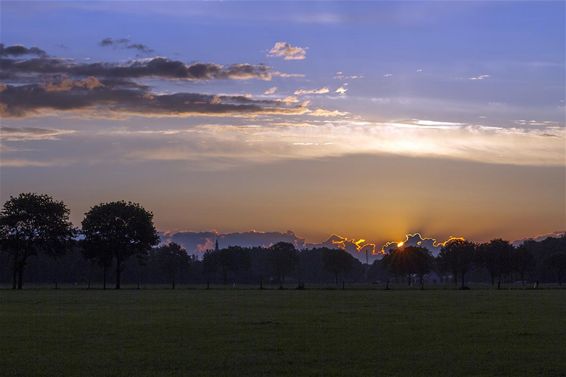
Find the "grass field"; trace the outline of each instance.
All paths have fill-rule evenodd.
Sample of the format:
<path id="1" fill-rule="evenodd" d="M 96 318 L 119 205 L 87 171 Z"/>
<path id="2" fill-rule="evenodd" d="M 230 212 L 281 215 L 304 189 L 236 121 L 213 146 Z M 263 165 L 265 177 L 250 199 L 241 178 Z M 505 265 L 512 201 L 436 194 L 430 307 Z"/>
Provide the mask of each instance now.
<path id="1" fill-rule="evenodd" d="M 43 289 L 18 292 L 0 290 L 0 375 L 5 376 L 242 376 L 314 376 L 566 376 L 566 290 L 512 291 L 479 290 L 457 291 L 308 290 L 304 291 L 250 290 L 148 290 L 100 291 Z"/>

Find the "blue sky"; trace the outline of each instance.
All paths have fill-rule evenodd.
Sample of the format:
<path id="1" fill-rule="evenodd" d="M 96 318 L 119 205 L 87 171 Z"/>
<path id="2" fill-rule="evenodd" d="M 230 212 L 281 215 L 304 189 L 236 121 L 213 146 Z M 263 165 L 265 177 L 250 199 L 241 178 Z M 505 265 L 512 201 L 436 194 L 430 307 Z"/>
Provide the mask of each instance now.
<path id="1" fill-rule="evenodd" d="M 46 191 L 70 203 L 77 223 L 94 200 L 133 199 L 152 208 L 161 230 L 179 229 L 233 231 L 291 229 L 313 243 L 332 233 L 373 240 L 403 239 L 405 232 L 429 231 L 439 238 L 455 235 L 482 238 L 500 235 L 512 238 L 558 230 L 566 222 L 564 193 L 565 127 L 565 2 L 147 2 L 2 2 L 1 44 L 41 48 L 49 57 L 6 55 L 14 65 L 32 59 L 54 59 L 73 67 L 58 75 L 20 71 L 3 76 L 2 159 L 2 200 L 20 191 Z M 158 57 L 187 66 L 200 62 L 226 70 L 233 64 L 249 64 L 250 69 L 267 69 L 267 75 L 244 76 L 241 69 L 231 76 L 202 79 L 155 76 L 125 77 L 129 84 L 146 85 L 134 94 L 145 96 L 140 105 L 113 99 L 114 91 L 104 76 L 76 74 L 92 62 L 117 67 L 147 64 Z M 155 99 L 176 100 L 168 95 L 204 94 L 211 112 L 156 106 Z M 17 103 L 18 86 L 34 85 L 47 96 L 42 106 Z M 71 101 L 103 91 L 113 100 L 74 108 L 52 101 Z M 442 174 L 435 171 L 459 171 L 461 184 L 442 182 Z M 504 192 L 509 184 L 522 188 L 509 196 Z M 277 42 L 285 43 L 288 49 L 276 55 Z M 235 113 L 216 108 L 236 104 Z M 146 52 L 126 46 L 144 44 Z M 257 110 L 240 112 L 249 103 Z M 402 191 L 388 177 L 404 184 Z M 111 38 L 113 42 L 101 47 L 104 38 Z M 454 221 L 464 213 L 466 221 Z"/>

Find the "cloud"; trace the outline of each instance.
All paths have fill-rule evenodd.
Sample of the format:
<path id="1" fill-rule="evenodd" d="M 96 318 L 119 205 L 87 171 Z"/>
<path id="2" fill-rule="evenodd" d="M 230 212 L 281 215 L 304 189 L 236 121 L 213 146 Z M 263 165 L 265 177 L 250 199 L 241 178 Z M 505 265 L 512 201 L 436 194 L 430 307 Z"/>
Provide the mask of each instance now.
<path id="1" fill-rule="evenodd" d="M 264 91 L 264 94 L 267 95 L 272 95 L 276 93 L 278 89 L 277 87 L 271 87 Z"/>
<path id="2" fill-rule="evenodd" d="M 389 73 L 386 74 L 385 73 L 383 77 L 385 78 L 389 78 L 393 76 L 393 74 Z"/>
<path id="3" fill-rule="evenodd" d="M 11 56 L 20 57 L 18 56 L 33 55 L 42 57 L 47 56 L 46 52 L 36 47 L 27 48 L 27 47 L 20 45 L 5 46 L 4 44 L 0 44 L 0 57 Z"/>
<path id="4" fill-rule="evenodd" d="M 468 79 L 473 81 L 480 80 L 484 80 L 490 78 L 490 75 L 488 74 L 483 74 L 481 75 L 476 76 L 472 77 L 469 77 Z"/>
<path id="5" fill-rule="evenodd" d="M 268 53 L 268 57 L 281 57 L 285 60 L 304 60 L 306 57 L 306 52 L 307 48 L 300 47 L 296 46 L 293 46 L 287 42 L 276 42 L 272 49 Z"/>
<path id="6" fill-rule="evenodd" d="M 198 254 L 214 248 L 216 240 L 221 248 L 225 248 L 230 246 L 251 247 L 268 247 L 279 242 L 287 242 L 292 243 L 297 249 L 302 249 L 305 244 L 305 240 L 295 235 L 292 231 L 283 232 L 265 232 L 253 231 L 229 233 L 222 233 L 214 231 L 202 232 L 180 231 L 174 231 L 170 232 L 164 232 L 161 237 L 163 243 L 175 242 L 181 245 L 191 254 Z"/>
<path id="7" fill-rule="evenodd" d="M 76 88 L 92 89 L 104 86 L 97 78 L 91 76 L 84 79 L 75 80 L 67 78 L 61 78 L 60 80 L 49 82 L 42 84 L 43 89 L 48 92 L 56 92 L 67 91 Z"/>
<path id="8" fill-rule="evenodd" d="M 139 43 L 132 43 L 129 38 L 124 38 L 114 39 L 107 37 L 100 41 L 99 45 L 103 47 L 110 47 L 126 49 L 133 49 L 143 53 L 150 53 L 154 51 L 147 46 L 143 44 Z"/>
<path id="9" fill-rule="evenodd" d="M 317 109 L 306 112 L 309 114 L 307 115 L 322 117 L 339 117 L 344 116 L 349 114 L 349 113 L 336 110 L 330 110 L 319 108 L 317 108 Z"/>
<path id="10" fill-rule="evenodd" d="M 339 95 L 343 95 L 349 90 L 343 86 L 340 87 L 335 90 L 335 93 L 338 93 Z"/>
<path id="11" fill-rule="evenodd" d="M 242 123 L 238 126 L 206 125 L 193 127 L 190 136 L 175 135 L 170 137 L 163 134 L 165 147 L 160 150 L 142 150 L 133 157 L 150 159 L 167 157 L 174 160 L 220 158 L 229 160 L 232 165 L 244 162 L 270 162 L 276 160 L 321 158 L 360 154 L 377 155 L 384 154 L 405 156 L 464 160 L 484 163 L 539 166 L 564 166 L 566 134 L 564 127 L 520 128 L 511 128 L 417 119 L 392 122 L 376 122 L 348 119 L 346 114 L 334 114 L 334 118 L 321 116 L 329 112 L 312 110 L 304 115 L 315 115 L 309 120 L 288 118 L 285 123 L 275 122 L 271 119 L 250 124 Z M 174 150 L 167 144 L 167 140 L 190 140 L 193 144 L 184 144 L 181 149 Z M 200 150 L 201 145 L 215 146 L 215 149 Z M 545 137 L 551 132 L 557 137 Z"/>
<path id="12" fill-rule="evenodd" d="M 0 129 L 0 138 L 4 141 L 25 141 L 48 140 L 56 140 L 59 136 L 64 135 L 71 134 L 75 132 L 74 130 L 66 130 L 50 129 L 30 127 L 6 127 L 2 126 Z"/>
<path id="13" fill-rule="evenodd" d="M 61 166 L 60 162 L 38 161 L 31 160 L 25 159 L 12 159 L 2 158 L 0 161 L 0 167 L 7 168 L 21 168 L 38 167 L 42 167 Z"/>
<path id="14" fill-rule="evenodd" d="M 223 96 L 192 93 L 157 94 L 145 89 L 104 85 L 96 85 L 78 84 L 72 82 L 61 89 L 61 85 L 55 85 L 56 91 L 49 86 L 35 84 L 18 86 L 8 85 L 0 94 L 0 114 L 5 117 L 20 117 L 43 114 L 49 110 L 64 111 L 86 111 L 93 116 L 131 115 L 154 116 L 224 115 L 245 115 L 250 116 L 262 114 L 303 114 L 310 111 L 302 105 L 293 105 L 277 100 L 257 100 L 244 96 Z"/>
<path id="15" fill-rule="evenodd" d="M 235 64 L 225 66 L 212 63 L 200 63 L 186 64 L 180 61 L 159 57 L 149 59 L 137 60 L 123 64 L 113 63 L 77 63 L 67 60 L 55 58 L 39 58 L 26 60 L 0 59 L 0 67 L 4 71 L 4 75 L 10 74 L 12 78 L 16 78 L 20 75 L 36 74 L 40 75 L 51 74 L 59 74 L 71 76 L 89 76 L 126 79 L 147 78 L 152 77 L 166 79 L 193 80 L 234 79 L 257 79 L 269 81 L 275 76 L 282 76 L 282 72 L 274 72 L 267 65 Z"/>
<path id="16" fill-rule="evenodd" d="M 305 105 L 286 99 L 261 100 L 239 95 L 220 95 L 178 92 L 165 94 L 152 91 L 148 86 L 137 81 L 146 78 L 169 80 L 217 80 L 221 79 L 244 80 L 250 79 L 271 80 L 273 76 L 281 77 L 288 74 L 275 71 L 265 65 L 238 64 L 222 65 L 211 63 L 186 63 L 161 57 L 135 60 L 124 63 L 81 63 L 60 58 L 40 57 L 28 59 L 0 59 L 3 76 L 11 85 L 0 84 L 0 115 L 7 117 L 20 117 L 51 114 L 63 111 L 81 112 L 85 115 L 97 117 L 122 117 L 131 115 L 154 116 L 222 115 L 249 116 L 271 114 L 303 114 L 309 112 Z M 101 41 L 101 45 L 127 45 L 129 40 L 108 38 Z"/>
<path id="17" fill-rule="evenodd" d="M 349 80 L 360 79 L 364 77 L 365 76 L 359 75 L 347 75 L 340 71 L 339 71 L 335 73 L 334 79 L 341 80 Z"/>
<path id="18" fill-rule="evenodd" d="M 436 239 L 423 237 L 420 233 L 415 233 L 411 234 L 407 234 L 404 240 L 400 241 L 393 241 L 387 242 L 381 247 L 380 253 L 384 254 L 395 250 L 399 248 L 410 246 L 424 247 L 430 251 L 434 256 L 438 255 L 442 247 L 448 242 L 452 240 L 459 239 L 464 239 L 461 237 L 455 237 L 451 236 L 446 240 L 442 242 L 438 242 Z"/>
<path id="19" fill-rule="evenodd" d="M 310 243 L 305 245 L 306 248 L 318 248 L 323 247 L 340 249 L 345 251 L 355 256 L 359 257 L 358 253 L 365 253 L 366 251 L 370 254 L 375 254 L 375 244 L 367 241 L 364 239 L 351 239 L 339 235 L 333 234 L 326 241 L 319 243 Z"/>
<path id="20" fill-rule="evenodd" d="M 330 89 L 327 87 L 321 87 L 323 88 L 315 89 L 299 89 L 294 92 L 294 95 L 298 95 L 296 96 L 303 95 L 321 94 L 325 94 L 330 92 Z"/>

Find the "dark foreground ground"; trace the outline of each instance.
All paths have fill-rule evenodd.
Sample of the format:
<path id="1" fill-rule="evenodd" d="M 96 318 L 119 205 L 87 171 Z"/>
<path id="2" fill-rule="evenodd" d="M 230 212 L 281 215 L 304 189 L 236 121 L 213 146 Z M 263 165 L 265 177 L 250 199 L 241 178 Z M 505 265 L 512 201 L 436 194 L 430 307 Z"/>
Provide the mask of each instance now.
<path id="1" fill-rule="evenodd" d="M 566 290 L 514 291 L 477 290 L 455 291 L 309 290 L 305 291 L 211 290 L 154 290 L 100 291 L 43 289 L 18 292 L 0 290 L 0 375 L 5 376 L 283 376 L 465 376 L 566 376 Z"/>

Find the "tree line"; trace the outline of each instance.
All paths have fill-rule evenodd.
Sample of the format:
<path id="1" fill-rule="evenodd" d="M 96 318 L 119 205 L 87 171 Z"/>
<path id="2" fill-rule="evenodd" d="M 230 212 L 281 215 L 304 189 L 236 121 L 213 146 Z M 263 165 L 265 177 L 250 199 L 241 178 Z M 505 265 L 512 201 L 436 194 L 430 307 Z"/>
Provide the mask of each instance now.
<path id="1" fill-rule="evenodd" d="M 305 288 L 306 284 L 331 284 L 344 287 L 346 283 L 382 283 L 386 289 L 392 288 L 391 282 L 424 288 L 425 282 L 450 284 L 466 290 L 468 281 L 490 283 L 498 288 L 506 282 L 532 283 L 536 286 L 543 283 L 561 283 L 566 272 L 566 237 L 548 238 L 539 242 L 530 240 L 517 247 L 502 239 L 496 239 L 480 244 L 461 239 L 452 239 L 443 245 L 438 256 L 434 257 L 428 249 L 418 246 L 401 246 L 390 250 L 371 265 L 365 265 L 342 249 L 320 248 L 297 250 L 292 243 L 281 242 L 268 247 L 247 248 L 232 246 L 207 251 L 200 260 L 175 243 L 159 245 L 159 237 L 153 223 L 153 215 L 137 203 L 118 201 L 95 205 L 85 215 L 80 229 L 74 228 L 69 219 L 70 212 L 64 203 L 44 194 L 23 193 L 6 201 L 0 214 L 0 281 L 11 280 L 12 289 L 22 289 L 24 280 L 37 283 L 52 282 L 56 288 L 59 283 L 85 284 L 88 288 L 101 281 L 105 290 L 109 280 L 113 278 L 115 288 L 120 289 L 124 279 L 131 284 L 168 284 L 174 289 L 179 284 L 205 284 L 208 288 L 212 284 L 257 284 L 260 289 L 268 285 L 282 288 L 291 281 L 299 290 Z"/>

